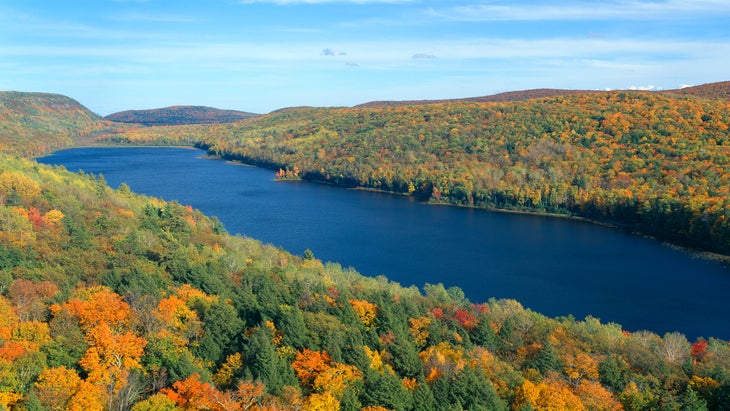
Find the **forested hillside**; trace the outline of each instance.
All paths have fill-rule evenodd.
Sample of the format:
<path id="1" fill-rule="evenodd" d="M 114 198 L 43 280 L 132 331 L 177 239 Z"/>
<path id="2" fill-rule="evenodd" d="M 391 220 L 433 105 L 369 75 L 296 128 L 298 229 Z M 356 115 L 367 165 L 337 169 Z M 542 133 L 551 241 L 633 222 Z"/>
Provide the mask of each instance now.
<path id="1" fill-rule="evenodd" d="M 150 126 L 163 125 L 208 124 L 228 123 L 238 121 L 255 116 L 255 114 L 251 113 L 232 110 L 222 110 L 214 108 L 201 106 L 174 106 L 159 109 L 139 110 L 130 110 L 114 113 L 105 117 L 105 119 L 116 122 L 140 124 Z"/>
<path id="2" fill-rule="evenodd" d="M 627 331 L 615 324 L 601 324 L 597 319 L 548 318 L 523 308 L 516 301 L 469 302 L 461 290 L 438 285 L 404 288 L 381 277 L 369 278 L 335 264 L 320 262 L 307 252 L 302 258 L 251 239 L 226 235 L 221 224 L 184 205 L 137 196 L 124 186 L 111 190 L 100 176 L 75 174 L 0 154 L 0 405 L 0 409 L 55 410 L 495 410 L 724 410 L 730 408 L 730 347 L 727 341 L 708 338 L 691 342 L 676 332 L 661 337 L 646 331 Z"/>
<path id="3" fill-rule="evenodd" d="M 505 92 L 486 96 L 463 98 L 439 100 L 417 100 L 395 101 L 374 101 L 355 106 L 369 108 L 384 107 L 407 106 L 431 104 L 456 103 L 491 102 L 505 102 L 526 100 L 537 98 L 561 96 L 579 94 L 594 93 L 597 91 L 581 90 L 555 89 L 532 89 L 530 90 L 515 91 Z"/>
<path id="4" fill-rule="evenodd" d="M 726 100 L 671 94 L 620 91 L 566 95 L 498 103 L 469 103 L 463 102 L 391 107 L 327 108 L 290 108 L 229 125 L 190 126 L 142 129 L 109 137 L 108 141 L 142 143 L 194 142 L 215 155 L 277 169 L 282 176 L 410 194 L 431 202 L 480 207 L 575 215 L 623 226 L 667 241 L 729 255 L 730 249 L 730 109 Z M 694 91 L 725 89 L 728 84 L 718 83 Z"/>
<path id="5" fill-rule="evenodd" d="M 560 94 L 561 90 L 534 90 L 521 93 L 546 92 L 555 96 L 497 103 L 460 102 L 391 107 L 323 108 L 292 108 L 230 124 L 190 125 L 152 127 L 106 122 L 67 97 L 46 94 L 2 92 L 0 146 L 4 151 L 29 156 L 83 142 L 199 145 L 220 156 L 280 169 L 282 176 L 410 194 L 431 202 L 492 208 L 568 214 L 616 224 L 675 243 L 726 254 L 730 253 L 730 113 L 727 98 L 730 81 L 659 93 L 637 92 L 612 92 Z M 517 99 L 523 94 L 505 93 Z"/>
<path id="6" fill-rule="evenodd" d="M 690 95 L 710 99 L 720 99 L 730 101 L 730 81 L 712 83 L 695 86 L 687 87 L 681 89 L 665 91 L 668 94 L 673 94 Z"/>
<path id="7" fill-rule="evenodd" d="M 364 103 L 355 107 L 366 107 L 370 108 L 381 107 L 410 106 L 417 105 L 451 103 L 482 102 L 503 102 L 518 101 L 538 98 L 564 96 L 580 94 L 590 94 L 601 93 L 601 91 L 595 90 L 551 89 L 528 89 L 530 90 L 512 91 L 484 96 L 452 99 L 432 100 L 375 101 Z M 688 95 L 710 99 L 719 99 L 730 100 L 730 82 L 717 82 L 702 85 L 686 87 L 679 89 L 662 90 L 656 93 L 672 95 Z"/>
<path id="8" fill-rule="evenodd" d="M 62 95 L 43 93 L 29 93 L 9 91 L 0 91 L 0 152 L 10 153 L 26 156 L 36 156 L 54 150 L 72 145 L 75 140 L 92 137 L 101 132 L 109 133 L 112 126 L 74 100 Z"/>
<path id="9" fill-rule="evenodd" d="M 197 135 L 200 145 L 216 155 L 282 170 L 283 175 L 349 186 L 358 186 L 414 195 L 426 201 L 449 204 L 577 215 L 619 225 L 677 243 L 728 254 L 730 250 L 730 110 L 726 101 L 640 92 L 613 92 L 561 96 L 503 103 L 462 103 L 376 108 L 308 108 L 284 110 L 231 125 L 186 130 L 187 135 Z M 137 135 L 135 141 L 155 140 L 155 134 Z"/>
<path id="10" fill-rule="evenodd" d="M 641 92 L 577 92 L 563 96 L 560 90 L 537 90 L 506 94 L 513 98 L 538 92 L 558 93 L 554 96 L 496 103 L 460 102 L 391 107 L 323 108 L 291 108 L 229 124 L 191 125 L 152 127 L 103 121 L 74 101 L 61 96 L 32 93 L 4 92 L 0 144 L 5 151 L 30 156 L 81 142 L 198 145 L 219 156 L 279 169 L 284 178 L 302 178 L 341 185 L 365 187 L 417 196 L 422 200 L 439 203 L 573 215 L 615 224 L 674 243 L 730 255 L 730 111 L 727 100 L 730 81 L 659 93 Z"/>

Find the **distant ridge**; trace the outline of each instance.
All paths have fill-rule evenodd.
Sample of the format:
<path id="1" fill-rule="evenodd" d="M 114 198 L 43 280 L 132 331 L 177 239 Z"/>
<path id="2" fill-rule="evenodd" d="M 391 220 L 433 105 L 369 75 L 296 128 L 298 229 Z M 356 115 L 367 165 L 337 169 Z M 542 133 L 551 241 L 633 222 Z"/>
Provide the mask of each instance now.
<path id="1" fill-rule="evenodd" d="M 374 101 L 361 104 L 355 107 L 365 107 L 370 108 L 392 106 L 421 105 L 447 103 L 474 102 L 502 102 L 526 100 L 536 98 L 601 92 L 596 90 L 578 90 L 556 89 L 543 88 L 541 89 L 533 89 L 529 90 L 505 92 L 492 95 L 476 97 L 451 99 L 431 100 L 416 100 L 394 101 Z"/>
<path id="2" fill-rule="evenodd" d="M 105 117 L 105 119 L 116 122 L 140 124 L 149 126 L 168 125 L 205 124 L 209 124 L 230 123 L 242 120 L 255 116 L 257 114 L 233 110 L 223 110 L 210 107 L 200 106 L 172 106 L 163 108 L 143 110 L 130 110 L 114 113 Z"/>
<path id="3" fill-rule="evenodd" d="M 480 102 L 505 102 L 526 100 L 536 98 L 582 94 L 608 92 L 604 90 L 580 90 L 560 89 L 542 88 L 540 89 L 534 89 L 518 91 L 512 91 L 484 96 L 465 98 L 426 100 L 382 101 L 374 101 L 365 103 L 355 106 L 368 108 L 434 104 L 447 103 Z M 730 100 L 730 81 L 724 81 L 677 89 L 657 91 L 657 93 L 670 94 L 689 95 L 702 98 Z M 635 92 L 639 90 L 625 90 Z"/>
<path id="4" fill-rule="evenodd" d="M 682 88 L 680 89 L 663 91 L 663 93 L 670 94 L 690 95 L 702 98 L 713 99 L 719 99 L 730 100 L 730 81 L 725 81 L 723 82 L 718 82 Z"/>

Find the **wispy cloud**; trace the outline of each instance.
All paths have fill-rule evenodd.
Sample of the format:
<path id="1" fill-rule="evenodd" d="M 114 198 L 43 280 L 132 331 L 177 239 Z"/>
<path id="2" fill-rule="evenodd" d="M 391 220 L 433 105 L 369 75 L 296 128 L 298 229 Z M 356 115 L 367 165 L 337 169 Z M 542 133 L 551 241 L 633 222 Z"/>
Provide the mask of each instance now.
<path id="1" fill-rule="evenodd" d="M 288 5 L 297 5 L 302 4 L 306 5 L 329 4 L 361 4 L 359 5 L 368 4 L 394 4 L 411 3 L 415 0 L 240 0 L 239 3 L 244 4 L 265 4 Z"/>
<path id="2" fill-rule="evenodd" d="M 164 35 L 158 31 L 153 32 L 141 30 L 110 28 L 85 23 L 62 21 L 63 20 L 53 21 L 41 19 L 34 16 L 26 16 L 23 18 L 13 18 L 3 22 L 6 26 L 5 28 L 24 35 L 35 37 L 45 37 L 56 40 L 61 39 L 71 39 L 77 41 L 85 41 L 89 40 L 93 41 L 116 40 L 132 41 L 137 40 L 160 40 L 166 37 L 172 38 L 172 35 Z"/>
<path id="3" fill-rule="evenodd" d="M 290 61 L 311 60 L 313 55 L 328 56 L 349 56 L 362 61 L 405 61 L 404 56 L 411 56 L 408 60 L 431 59 L 438 55 L 438 60 L 480 60 L 543 58 L 572 58 L 598 62 L 608 57 L 621 55 L 623 60 L 642 59 L 680 59 L 716 56 L 720 54 L 730 55 L 730 43 L 718 41 L 683 41 L 659 40 L 651 41 L 631 39 L 561 38 L 536 40 L 480 38 L 480 39 L 390 41 L 392 40 L 332 43 L 330 47 L 322 49 L 318 42 L 218 42 L 175 42 L 163 40 L 141 44 L 137 42 L 114 46 L 96 45 L 56 46 L 0 44 L 0 56 L 77 57 L 89 57 L 140 58 L 153 61 L 168 62 L 204 59 L 223 61 L 253 59 L 264 59 Z M 413 49 L 428 49 L 431 53 L 412 54 Z M 348 49 L 347 54 L 338 50 Z"/>
<path id="4" fill-rule="evenodd" d="M 205 21 L 197 17 L 169 14 L 154 14 L 132 13 L 126 13 L 124 14 L 119 14 L 108 17 L 109 20 L 124 22 L 143 22 L 166 23 L 196 23 Z"/>
<path id="5" fill-rule="evenodd" d="M 600 83 L 591 87 L 625 87 L 631 84 L 657 84 L 657 77 L 666 77 L 666 73 L 678 73 L 661 85 L 670 86 L 712 75 L 711 67 L 730 67 L 730 44 L 717 42 L 690 42 L 615 40 L 585 38 L 580 40 L 568 39 L 525 40 L 483 39 L 429 41 L 425 40 L 392 42 L 388 41 L 330 42 L 325 50 L 319 42 L 271 42 L 267 43 L 225 42 L 134 42 L 122 45 L 51 46 L 0 44 L 0 61 L 15 61 L 14 73 L 33 72 L 35 77 L 48 77 L 81 78 L 84 74 L 119 78 L 127 75 L 137 77 L 159 77 L 159 73 L 184 77 L 236 78 L 243 73 L 277 73 L 284 76 L 299 76 L 306 72 L 323 74 L 343 66 L 333 65 L 334 61 L 372 73 L 398 73 L 412 77 L 415 71 L 434 69 L 433 64 L 422 64 L 429 60 L 440 66 L 448 66 L 450 73 L 471 73 L 478 77 L 508 76 L 512 79 L 531 77 L 536 79 L 531 87 L 554 86 L 550 78 L 568 78 L 562 87 Z M 430 54 L 420 53 L 414 55 L 412 50 L 428 50 Z M 336 50 L 344 50 L 348 51 L 345 58 Z M 0 77 L 7 74 L 8 70 L 0 70 Z M 693 73 L 695 77 L 686 77 L 686 73 Z M 45 60 L 50 64 L 36 64 Z M 435 60 L 427 56 L 439 56 Z"/>
<path id="6" fill-rule="evenodd" d="M 671 18 L 687 18 L 689 14 L 697 14 L 730 15 L 730 8 L 725 0 L 681 0 L 635 1 L 615 0 L 602 2 L 584 2 L 576 1 L 517 4 L 513 2 L 491 2 L 483 4 L 460 5 L 448 8 L 431 8 L 428 13 L 433 17 L 457 21 L 545 21 L 549 20 L 562 21 L 580 20 L 585 21 L 608 20 L 655 20 Z"/>
<path id="7" fill-rule="evenodd" d="M 414 60 L 431 60 L 436 59 L 436 56 L 430 54 L 422 53 L 416 53 L 418 54 L 414 54 L 411 58 Z"/>

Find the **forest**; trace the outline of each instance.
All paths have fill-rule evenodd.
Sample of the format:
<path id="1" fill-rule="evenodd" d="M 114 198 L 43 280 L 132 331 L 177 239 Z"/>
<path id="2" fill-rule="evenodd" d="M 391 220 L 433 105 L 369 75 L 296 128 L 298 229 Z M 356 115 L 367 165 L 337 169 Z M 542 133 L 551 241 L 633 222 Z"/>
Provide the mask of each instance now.
<path id="1" fill-rule="evenodd" d="M 173 106 L 159 109 L 141 110 L 131 110 L 115 113 L 105 116 L 105 119 L 116 122 L 139 124 L 150 126 L 161 125 L 205 124 L 231 123 L 255 116 L 256 114 L 232 110 L 223 110 L 202 106 Z"/>
<path id="2" fill-rule="evenodd" d="M 677 332 L 661 336 L 645 331 L 628 332 L 616 324 L 603 324 L 597 319 L 547 318 L 511 300 L 468 301 L 460 289 L 434 284 L 405 288 L 382 277 L 370 278 L 333 263 L 324 264 L 308 252 L 299 257 L 249 238 L 228 236 L 220 223 L 185 205 L 135 195 L 124 185 L 112 190 L 101 176 L 71 173 L 23 159 L 0 155 L 0 369 L 0 409 L 25 410 L 551 410 L 725 410 L 730 402 L 730 344 L 711 337 L 691 341 Z"/>
<path id="3" fill-rule="evenodd" d="M 634 93 L 603 93 L 552 97 L 521 103 L 440 104 L 406 107 L 284 110 L 233 124 L 159 127 L 111 126 L 64 100 L 57 114 L 0 111 L 2 119 L 24 118 L 25 129 L 7 119 L 0 137 L 0 335 L 0 410 L 420 410 L 730 410 L 730 344 L 708 335 L 690 342 L 683 334 L 628 330 L 595 318 L 549 318 L 510 300 L 468 301 L 462 290 L 437 284 L 404 287 L 383 277 L 367 277 L 334 263 L 324 263 L 307 251 L 301 257 L 245 237 L 228 235 L 220 222 L 182 204 L 136 195 L 126 185 L 110 188 L 101 175 L 75 174 L 26 159 L 44 150 L 110 140 L 175 144 L 201 143 L 214 152 L 281 168 L 287 178 L 302 177 L 409 193 L 430 200 L 478 206 L 477 189 L 534 188 L 530 195 L 514 193 L 509 206 L 562 211 L 552 190 L 606 195 L 620 189 L 647 196 L 655 190 L 674 207 L 664 212 L 669 220 L 684 206 L 682 196 L 693 190 L 688 207 L 696 207 L 713 222 L 712 206 L 727 213 L 728 104 L 713 100 Z M 562 181 L 568 187 L 558 186 L 536 196 L 541 183 Z M 627 111 L 628 102 L 638 111 L 655 106 L 654 117 Z M 572 168 L 581 169 L 582 183 L 563 176 Z M 629 209 L 620 207 L 605 216 L 618 220 Z M 611 203 L 595 204 L 592 212 L 611 210 Z M 654 131 L 634 138 L 631 130 L 645 130 L 648 124 Z M 33 94 L 29 107 L 46 106 Z M 539 132 L 536 125 L 524 120 L 543 118 Z M 64 109 L 80 115 L 68 122 Z M 598 105 L 591 111 L 573 104 Z M 29 140 L 40 144 L 28 152 Z M 582 113 L 602 113 L 603 119 Z"/>
<path id="4" fill-rule="evenodd" d="M 192 143 L 218 156 L 279 170 L 281 175 L 345 186 L 370 188 L 415 196 L 425 202 L 578 216 L 615 225 L 684 246 L 729 255 L 730 249 L 730 110 L 726 99 L 706 99 L 689 95 L 623 91 L 619 92 L 587 92 L 497 103 L 461 102 L 378 107 L 285 109 L 236 123 L 220 125 L 136 129 L 98 138 L 102 141 L 142 143 Z M 701 88 L 703 93 L 717 89 Z"/>

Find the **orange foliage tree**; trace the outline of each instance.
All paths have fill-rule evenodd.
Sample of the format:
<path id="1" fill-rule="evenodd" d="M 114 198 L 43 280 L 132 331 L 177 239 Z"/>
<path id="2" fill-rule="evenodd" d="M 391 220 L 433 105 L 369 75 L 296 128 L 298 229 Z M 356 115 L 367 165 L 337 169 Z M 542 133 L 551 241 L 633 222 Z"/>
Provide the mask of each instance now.
<path id="1" fill-rule="evenodd" d="M 120 400 L 123 390 L 127 385 L 131 371 L 142 368 L 140 362 L 147 341 L 133 332 L 130 325 L 133 314 L 130 307 L 119 295 L 104 287 L 94 287 L 77 290 L 77 296 L 70 299 L 60 307 L 54 307 L 54 311 L 67 310 L 77 317 L 80 325 L 85 334 L 85 339 L 89 347 L 79 363 L 88 373 L 87 382 L 104 388 L 104 396 L 108 405 Z"/>

